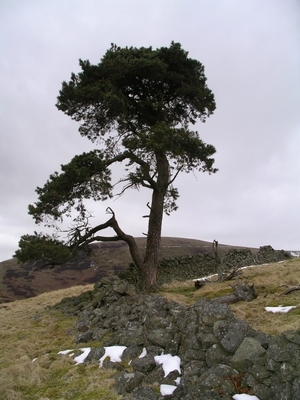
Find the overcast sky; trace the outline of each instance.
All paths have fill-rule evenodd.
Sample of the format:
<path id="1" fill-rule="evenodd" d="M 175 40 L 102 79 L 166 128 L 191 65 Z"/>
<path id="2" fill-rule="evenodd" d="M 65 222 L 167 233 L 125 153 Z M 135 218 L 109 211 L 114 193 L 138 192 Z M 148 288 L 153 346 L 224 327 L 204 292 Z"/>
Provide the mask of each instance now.
<path id="1" fill-rule="evenodd" d="M 79 72 L 78 58 L 98 63 L 110 45 L 159 48 L 170 45 L 171 41 L 180 42 L 191 58 L 204 63 L 208 86 L 215 94 L 217 109 L 205 124 L 200 123 L 195 127 L 204 141 L 216 146 L 215 165 L 220 170 L 212 176 L 201 173 L 180 176 L 176 181 L 180 194 L 178 211 L 164 218 L 163 235 L 200 239 L 210 241 L 217 239 L 220 243 L 257 247 L 268 244 L 277 249 L 300 250 L 300 9 L 299 0 L 117 0 L 0 0 L 1 145 L 0 151 L 0 261 L 11 258 L 17 248 L 20 235 L 42 230 L 27 213 L 27 206 L 37 200 L 35 188 L 44 185 L 50 174 L 60 170 L 60 164 L 69 162 L 73 156 L 94 148 L 88 139 L 80 137 L 77 124 L 54 107 L 63 80 L 69 80 L 71 72 Z M 143 219 L 150 193 L 131 190 L 118 200 L 91 204 L 95 225 L 106 220 L 105 208 L 109 206 L 113 208 L 123 230 L 135 236 L 141 236 L 147 229 L 147 220 Z"/>

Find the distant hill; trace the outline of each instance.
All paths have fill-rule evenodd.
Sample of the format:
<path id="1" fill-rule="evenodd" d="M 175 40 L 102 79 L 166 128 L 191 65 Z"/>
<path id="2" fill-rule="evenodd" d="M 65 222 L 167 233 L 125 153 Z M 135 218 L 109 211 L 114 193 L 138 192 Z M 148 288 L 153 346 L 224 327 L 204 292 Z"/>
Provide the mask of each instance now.
<path id="1" fill-rule="evenodd" d="M 8 302 L 21 299 L 32 297 L 42 293 L 65 288 L 97 282 L 101 278 L 111 276 L 125 270 L 128 266 L 131 260 L 128 248 L 126 242 L 104 242 L 91 245 L 92 252 L 88 257 L 84 254 L 79 254 L 74 260 L 53 269 L 48 268 L 42 269 L 37 269 L 33 263 L 19 264 L 14 258 L 0 263 L 0 303 Z M 169 237 L 163 237 L 162 239 L 160 259 L 166 258 L 186 256 L 212 252 L 212 243 L 200 240 Z M 241 249 L 246 247 L 231 246 L 219 244 L 219 251 L 221 255 L 233 248 Z M 135 238 L 142 254 L 145 248 L 146 238 Z M 250 249 L 255 252 L 259 249 Z"/>

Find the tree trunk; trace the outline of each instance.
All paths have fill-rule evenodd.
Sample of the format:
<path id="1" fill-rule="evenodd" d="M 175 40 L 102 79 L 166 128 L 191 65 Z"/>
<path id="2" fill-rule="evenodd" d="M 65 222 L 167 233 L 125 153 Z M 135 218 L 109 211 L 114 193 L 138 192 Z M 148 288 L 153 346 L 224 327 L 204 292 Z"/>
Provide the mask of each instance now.
<path id="1" fill-rule="evenodd" d="M 161 194 L 154 191 L 152 197 L 151 211 L 149 218 L 148 231 L 146 249 L 145 255 L 142 267 L 142 289 L 145 290 L 155 289 L 156 283 L 157 268 L 159 260 L 159 252 L 160 248 L 161 236 L 163 213 L 163 208 L 164 198 Z"/>
<path id="2" fill-rule="evenodd" d="M 164 208 L 164 201 L 169 182 L 169 166 L 167 158 L 161 154 L 156 154 L 157 164 L 157 184 L 153 191 L 149 217 L 147 241 L 145 255 L 142 267 L 141 279 L 142 285 L 142 290 L 148 291 L 157 287 L 157 269 L 159 261 L 159 253 L 160 249 L 162 225 Z"/>

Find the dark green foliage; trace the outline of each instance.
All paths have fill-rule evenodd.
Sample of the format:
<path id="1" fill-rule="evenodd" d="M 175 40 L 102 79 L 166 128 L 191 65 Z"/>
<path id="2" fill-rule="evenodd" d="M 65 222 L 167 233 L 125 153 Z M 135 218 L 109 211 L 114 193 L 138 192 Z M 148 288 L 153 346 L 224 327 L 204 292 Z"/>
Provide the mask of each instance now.
<path id="1" fill-rule="evenodd" d="M 45 266 L 50 265 L 52 266 L 65 263 L 72 258 L 72 255 L 70 249 L 62 244 L 59 240 L 44 234 L 35 232 L 34 235 L 23 235 L 19 242 L 19 249 L 15 253 L 14 257 L 18 259 L 21 262 L 26 262 L 30 260 L 41 260 Z"/>
<path id="2" fill-rule="evenodd" d="M 61 219 L 63 214 L 71 214 L 72 207 L 76 205 L 76 210 L 83 215 L 86 211 L 83 202 L 83 198 L 91 198 L 95 200 L 104 200 L 111 196 L 110 171 L 103 160 L 103 155 L 101 151 L 95 150 L 73 158 L 69 164 L 65 165 L 61 165 L 62 173 L 55 172 L 50 177 L 43 188 L 37 188 L 36 191 L 39 196 L 39 201 L 33 205 L 29 205 L 29 212 L 35 219 L 37 223 L 44 221 L 47 217 L 51 217 L 55 220 Z"/>
<path id="3" fill-rule="evenodd" d="M 188 58 L 188 53 L 184 51 L 179 43 L 172 43 L 168 49 L 164 47 L 156 50 L 149 48 L 122 48 L 112 45 L 98 65 L 91 65 L 89 61 L 80 61 L 82 72 L 78 74 L 72 74 L 69 83 L 64 82 L 58 98 L 57 107 L 77 121 L 81 122 L 80 133 L 94 140 L 114 128 L 120 133 L 125 134 L 139 133 L 143 127 L 148 128 L 163 122 L 170 127 L 195 123 L 198 118 L 203 121 L 215 110 L 215 103 L 213 93 L 207 88 L 203 65 L 199 61 Z"/>

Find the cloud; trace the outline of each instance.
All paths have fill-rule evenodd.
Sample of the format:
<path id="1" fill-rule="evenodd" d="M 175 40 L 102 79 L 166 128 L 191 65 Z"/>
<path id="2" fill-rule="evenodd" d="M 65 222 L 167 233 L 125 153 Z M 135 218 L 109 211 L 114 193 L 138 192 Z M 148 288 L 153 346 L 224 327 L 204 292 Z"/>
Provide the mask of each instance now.
<path id="1" fill-rule="evenodd" d="M 258 246 L 270 243 L 274 248 L 299 249 L 299 236 L 300 214 L 298 210 L 300 192 L 298 151 L 300 133 L 299 30 L 300 8 L 297 0 L 275 0 L 243 2 L 235 0 L 216 1 L 171 0 L 144 2 L 137 0 L 84 1 L 74 0 L 43 2 L 17 0 L 13 2 L 6 0 L 0 4 L 1 70 L 1 114 L 0 185 L 1 247 L 0 260 L 10 258 L 16 248 L 20 235 L 38 229 L 27 214 L 27 205 L 36 201 L 35 187 L 43 185 L 49 176 L 75 155 L 94 147 L 77 133 L 78 126 L 54 107 L 63 80 L 68 80 L 71 73 L 79 71 L 78 58 L 87 59 L 97 64 L 112 42 L 120 46 L 153 47 L 169 46 L 172 40 L 180 42 L 189 55 L 204 64 L 209 86 L 216 95 L 217 109 L 207 122 L 195 126 L 203 139 L 217 148 L 216 158 L 217 175 L 192 174 L 179 177 L 177 183 L 180 192 L 179 211 L 164 219 L 163 234 L 169 236 L 191 237 L 206 240 L 216 239 L 227 244 Z M 150 193 L 130 191 L 115 202 L 93 205 L 97 221 L 105 217 L 105 207 L 114 206 L 126 232 L 139 236 L 147 227 L 143 218 Z"/>

